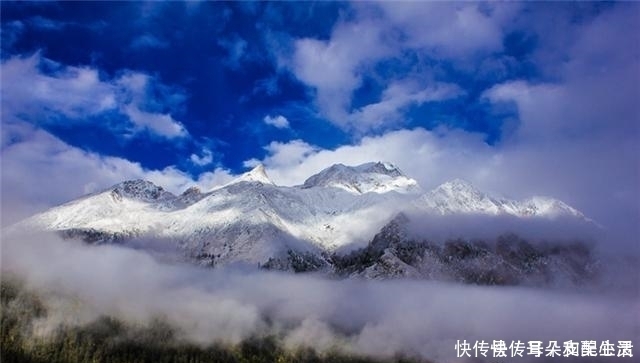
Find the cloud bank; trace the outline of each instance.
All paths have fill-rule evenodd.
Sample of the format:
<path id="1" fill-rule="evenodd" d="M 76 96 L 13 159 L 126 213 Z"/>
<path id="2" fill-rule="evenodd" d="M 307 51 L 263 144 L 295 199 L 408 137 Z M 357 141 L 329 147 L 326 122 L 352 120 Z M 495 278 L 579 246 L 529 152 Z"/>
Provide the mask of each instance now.
<path id="1" fill-rule="evenodd" d="M 390 281 L 328 280 L 313 276 L 289 275 L 250 270 L 203 269 L 191 266 L 161 264 L 142 252 L 112 245 L 90 246 L 47 235 L 2 238 L 2 272 L 17 275 L 24 279 L 28 287 L 48 294 L 52 299 L 46 301 L 54 313 L 39 325 L 40 334 L 47 334 L 59 324 L 85 324 L 105 313 L 143 325 L 160 316 L 179 329 L 184 338 L 202 344 L 217 342 L 236 343 L 254 334 L 280 334 L 289 347 L 307 346 L 320 350 L 335 348 L 376 357 L 390 357 L 399 352 L 437 361 L 456 361 L 454 347 L 456 340 L 596 340 L 633 340 L 639 322 L 633 313 L 640 307 L 632 292 L 610 294 L 516 288 L 499 288 L 455 285 L 418 281 Z M 59 301 L 72 298 L 76 301 L 76 311 L 71 315 Z"/>

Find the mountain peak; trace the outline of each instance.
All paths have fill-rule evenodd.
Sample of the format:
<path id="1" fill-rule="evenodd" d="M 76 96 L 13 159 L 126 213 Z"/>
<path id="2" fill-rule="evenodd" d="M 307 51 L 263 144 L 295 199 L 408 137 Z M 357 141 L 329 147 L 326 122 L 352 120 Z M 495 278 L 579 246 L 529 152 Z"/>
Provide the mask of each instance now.
<path id="1" fill-rule="evenodd" d="M 513 200 L 483 192 L 467 181 L 460 179 L 455 179 L 438 186 L 422 198 L 428 207 L 442 214 L 469 213 L 480 214 L 491 214 L 495 215 L 504 214 L 522 217 L 544 217 L 553 218 L 561 216 L 569 216 L 587 219 L 583 214 L 565 203 L 554 198 L 538 196 L 523 200 Z"/>
<path id="2" fill-rule="evenodd" d="M 423 200 L 428 207 L 442 214 L 461 213 L 474 213 L 491 214 L 495 215 L 511 211 L 510 205 L 504 205 L 494 198 L 482 192 L 470 183 L 461 179 L 454 179 L 438 186 L 423 197 Z"/>
<path id="3" fill-rule="evenodd" d="M 303 184 L 302 188 L 321 187 L 333 187 L 342 189 L 355 194 L 364 194 L 369 192 L 380 193 L 385 193 L 391 191 L 395 191 L 403 193 L 408 192 L 419 191 L 419 186 L 415 180 L 407 177 L 393 164 L 386 162 L 370 162 L 356 166 L 347 166 L 343 164 L 335 164 L 308 178 Z"/>
<path id="4" fill-rule="evenodd" d="M 543 215 L 552 216 L 567 215 L 587 219 L 581 212 L 561 201 L 553 198 L 542 196 L 535 196 L 522 201 L 522 214 L 526 216 L 533 215 Z"/>
<path id="5" fill-rule="evenodd" d="M 389 162 L 383 162 L 379 161 L 377 162 L 372 162 L 366 163 L 353 167 L 353 168 L 359 172 L 370 173 L 374 173 L 387 175 L 396 177 L 405 175 L 393 164 Z"/>
<path id="6" fill-rule="evenodd" d="M 479 196 L 483 194 L 480 190 L 475 187 L 474 185 L 467 181 L 462 179 L 457 178 L 450 181 L 443 183 L 435 189 L 444 192 L 448 194 L 455 194 L 464 193 L 470 195 L 474 195 Z"/>
<path id="7" fill-rule="evenodd" d="M 163 201 L 175 198 L 173 194 L 169 192 L 149 181 L 140 179 L 130 180 L 114 185 L 111 189 L 111 193 L 115 198 L 120 199 L 123 197 L 133 199 L 149 202 Z"/>
<path id="8" fill-rule="evenodd" d="M 475 188 L 472 183 L 469 182 L 463 179 L 457 178 L 456 178 L 442 184 L 442 186 L 461 187 L 467 188 L 471 188 L 475 189 Z"/>
<path id="9" fill-rule="evenodd" d="M 251 170 L 241 175 L 236 181 L 237 182 L 241 181 L 254 182 L 259 182 L 265 184 L 276 185 L 268 176 L 266 172 L 265 168 L 263 164 L 259 164 Z"/>
<path id="10" fill-rule="evenodd" d="M 182 193 L 181 196 L 185 196 L 198 195 L 202 193 L 199 187 L 195 186 L 191 186 Z"/>

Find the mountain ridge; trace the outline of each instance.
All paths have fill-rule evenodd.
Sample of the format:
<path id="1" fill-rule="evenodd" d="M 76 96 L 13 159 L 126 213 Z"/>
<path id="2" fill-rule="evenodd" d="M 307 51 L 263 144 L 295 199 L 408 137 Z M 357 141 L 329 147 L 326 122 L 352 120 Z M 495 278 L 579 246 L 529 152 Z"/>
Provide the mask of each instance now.
<path id="1" fill-rule="evenodd" d="M 381 193 L 392 191 L 404 193 L 419 192 L 420 188 L 416 180 L 406 177 L 394 164 L 386 162 L 371 162 L 355 166 L 347 166 L 341 163 L 333 165 L 308 178 L 302 185 L 302 188 L 325 187 L 331 187 L 340 188 L 353 193 L 362 194 L 370 192 Z"/>
<path id="2" fill-rule="evenodd" d="M 352 166 L 335 164 L 310 177 L 301 185 L 290 187 L 277 185 L 270 180 L 263 166 L 259 165 L 229 183 L 206 192 L 192 187 L 177 196 L 150 182 L 141 180 L 125 181 L 97 193 L 82 197 L 31 217 L 19 223 L 17 228 L 61 231 L 70 236 L 88 235 L 93 243 L 105 243 L 144 236 L 175 241 L 178 250 L 189 259 L 198 260 L 203 256 L 207 256 L 207 264 L 226 264 L 238 261 L 261 265 L 272 259 L 286 256 L 290 251 L 320 255 L 324 252 L 332 252 L 351 245 L 363 245 L 369 242 L 380 229 L 400 212 L 411 210 L 437 215 L 460 214 L 508 215 L 520 218 L 555 218 L 559 216 L 581 219 L 587 219 L 581 213 L 562 202 L 551 198 L 527 199 L 522 202 L 492 196 L 459 179 L 445 183 L 425 193 L 414 179 L 407 177 L 392 163 L 375 162 Z"/>

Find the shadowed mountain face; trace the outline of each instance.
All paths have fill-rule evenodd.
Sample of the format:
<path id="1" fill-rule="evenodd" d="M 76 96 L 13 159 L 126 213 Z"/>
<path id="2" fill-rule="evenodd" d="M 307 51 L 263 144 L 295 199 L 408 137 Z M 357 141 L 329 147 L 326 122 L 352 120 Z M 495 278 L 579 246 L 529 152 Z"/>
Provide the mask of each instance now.
<path id="1" fill-rule="evenodd" d="M 444 244 L 411 238 L 406 229 L 408 218 L 401 214 L 384 227 L 373 239 L 368 246 L 345 255 L 333 255 L 331 259 L 335 273 L 341 276 L 360 277 L 377 279 L 409 277 L 485 285 L 525 285 L 542 286 L 571 284 L 578 285 L 592 282 L 597 276 L 598 264 L 589 245 L 579 241 L 568 242 L 564 241 L 529 241 L 515 234 L 503 234 L 494 239 L 457 239 L 447 240 Z"/>

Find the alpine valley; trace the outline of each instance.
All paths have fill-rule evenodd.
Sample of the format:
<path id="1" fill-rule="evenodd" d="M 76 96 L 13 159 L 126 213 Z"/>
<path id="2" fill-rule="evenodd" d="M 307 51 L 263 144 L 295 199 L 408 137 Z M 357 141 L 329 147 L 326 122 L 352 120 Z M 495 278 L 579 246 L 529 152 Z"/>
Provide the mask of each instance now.
<path id="1" fill-rule="evenodd" d="M 544 285 L 567 282 L 578 283 L 593 278 L 597 266 L 588 244 L 581 241 L 533 241 L 507 231 L 494 237 L 450 235 L 439 242 L 414 228 L 427 220 L 450 217 L 549 222 L 559 220 L 594 227 L 595 223 L 562 201 L 546 197 L 534 197 L 517 201 L 482 192 L 463 180 L 453 180 L 428 191 L 423 190 L 415 180 L 405 175 L 395 165 L 385 162 L 373 162 L 355 166 L 333 165 L 310 177 L 301 186 L 279 186 L 272 182 L 261 165 L 225 185 L 204 192 L 193 186 L 180 195 L 175 195 L 147 180 L 129 180 L 103 191 L 85 196 L 31 217 L 11 227 L 9 232 L 42 230 L 55 231 L 66 238 L 80 239 L 93 244 L 116 243 L 148 250 L 160 257 L 208 266 L 249 265 L 270 269 L 300 272 L 316 271 L 342 277 L 386 278 L 395 277 L 424 278 L 482 284 L 517 284 Z"/>

